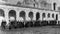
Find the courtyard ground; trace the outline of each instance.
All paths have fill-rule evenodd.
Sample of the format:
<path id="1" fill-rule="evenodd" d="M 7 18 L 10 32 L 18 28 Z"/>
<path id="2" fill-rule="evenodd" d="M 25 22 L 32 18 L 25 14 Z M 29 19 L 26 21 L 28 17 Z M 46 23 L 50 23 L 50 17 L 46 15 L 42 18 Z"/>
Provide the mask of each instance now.
<path id="1" fill-rule="evenodd" d="M 1 30 L 0 28 L 0 34 L 60 34 L 60 26 L 44 26 L 40 27 L 34 27 L 24 28 L 18 29 L 6 30 Z"/>

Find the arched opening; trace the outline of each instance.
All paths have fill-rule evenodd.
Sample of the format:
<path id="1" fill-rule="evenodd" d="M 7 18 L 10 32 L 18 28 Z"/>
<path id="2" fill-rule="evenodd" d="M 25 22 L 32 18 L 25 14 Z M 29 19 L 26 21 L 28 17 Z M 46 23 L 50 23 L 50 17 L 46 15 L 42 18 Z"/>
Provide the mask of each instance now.
<path id="1" fill-rule="evenodd" d="M 12 20 L 14 18 L 16 21 L 16 11 L 14 10 L 10 10 L 9 13 L 9 18 L 13 17 Z"/>
<path id="2" fill-rule="evenodd" d="M 44 14 L 43 12 L 42 17 L 45 18 L 45 13 Z"/>
<path id="3" fill-rule="evenodd" d="M 1 16 L 5 17 L 4 10 L 0 9 L 0 16 Z"/>
<path id="4" fill-rule="evenodd" d="M 29 16 L 31 19 L 32 21 L 33 17 L 33 12 L 29 12 Z"/>
<path id="5" fill-rule="evenodd" d="M 5 21 L 4 23 L 3 20 L 6 21 L 4 20 L 5 14 L 3 9 L 0 9 L 0 26 L 2 27 L 6 25 Z"/>
<path id="6" fill-rule="evenodd" d="M 25 14 L 27 14 L 23 11 L 21 11 L 19 17 L 22 17 L 25 21 Z"/>
<path id="7" fill-rule="evenodd" d="M 40 17 L 40 13 L 38 11 L 36 14 L 36 19 L 37 21 Z"/>
<path id="8" fill-rule="evenodd" d="M 48 18 L 50 18 L 50 13 L 48 13 Z"/>
<path id="9" fill-rule="evenodd" d="M 39 17 L 40 19 L 40 13 L 38 11 L 36 14 L 36 22 L 34 24 L 35 27 L 39 27 L 40 26 L 40 22 Z"/>
<path id="10" fill-rule="evenodd" d="M 29 12 L 28 16 L 31 20 L 32 21 L 27 21 L 26 25 L 24 26 L 27 27 L 32 27 L 33 25 L 33 20 L 32 22 L 33 16 L 33 12 Z"/>
<path id="11" fill-rule="evenodd" d="M 45 18 L 47 14 L 46 13 L 42 13 L 42 20 L 44 20 L 40 23 L 45 26 L 48 24 L 48 21 L 43 19 Z M 49 15 L 49 17 L 50 17 L 50 16 Z"/>
<path id="12" fill-rule="evenodd" d="M 52 14 L 52 18 L 54 18 L 54 14 Z"/>
<path id="13" fill-rule="evenodd" d="M 53 9 L 56 10 L 56 3 L 53 3 Z"/>
<path id="14" fill-rule="evenodd" d="M 3 28 L 5 28 L 6 22 L 4 19 L 5 15 L 4 10 L 2 9 L 0 9 L 0 26 Z M 4 23 L 4 21 L 5 21 L 5 22 Z"/>
<path id="15" fill-rule="evenodd" d="M 50 25 L 56 25 L 58 22 L 57 23 L 58 19 L 58 15 L 57 13 L 55 17 L 57 18 L 55 20 L 51 20 L 50 23 Z M 54 12 L 52 15 L 52 18 L 54 18 Z"/>
<path id="16" fill-rule="evenodd" d="M 56 20 L 58 20 L 58 14 L 56 14 Z"/>

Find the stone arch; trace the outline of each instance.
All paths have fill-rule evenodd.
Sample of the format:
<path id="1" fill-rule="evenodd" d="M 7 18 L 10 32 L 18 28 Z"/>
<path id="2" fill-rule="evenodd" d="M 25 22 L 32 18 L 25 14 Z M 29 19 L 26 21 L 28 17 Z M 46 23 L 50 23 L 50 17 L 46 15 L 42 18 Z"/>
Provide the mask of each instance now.
<path id="1" fill-rule="evenodd" d="M 9 18 L 12 17 L 14 17 L 16 21 L 16 11 L 14 10 L 10 10 L 9 13 Z"/>
<path id="2" fill-rule="evenodd" d="M 37 21 L 40 17 L 40 13 L 38 11 L 36 14 L 36 19 Z"/>
<path id="3" fill-rule="evenodd" d="M 44 13 L 42 13 L 42 17 L 45 18 L 46 16 L 46 14 Z"/>
<path id="4" fill-rule="evenodd" d="M 26 13 L 23 11 L 22 10 L 19 14 L 19 17 L 21 17 L 25 20 Z"/>
<path id="5" fill-rule="evenodd" d="M 28 16 L 32 19 L 33 19 L 33 12 L 29 12 Z"/>
<path id="6" fill-rule="evenodd" d="M 0 9 L 0 16 L 6 17 L 5 16 L 5 14 L 3 9 Z"/>
<path id="7" fill-rule="evenodd" d="M 52 18 L 54 18 L 54 12 L 52 15 Z"/>
<path id="8" fill-rule="evenodd" d="M 49 19 L 50 17 L 50 13 L 49 12 L 47 16 L 48 16 Z"/>

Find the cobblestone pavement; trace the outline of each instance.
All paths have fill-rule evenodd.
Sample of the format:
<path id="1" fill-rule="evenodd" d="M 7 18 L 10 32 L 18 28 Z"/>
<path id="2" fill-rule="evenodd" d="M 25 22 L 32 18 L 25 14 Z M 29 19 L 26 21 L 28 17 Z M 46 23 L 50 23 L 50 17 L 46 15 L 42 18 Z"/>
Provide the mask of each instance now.
<path id="1" fill-rule="evenodd" d="M 0 29 L 0 34 L 60 34 L 60 27 L 56 26 L 44 26 L 40 27 L 34 27 L 30 28 L 32 27 L 28 28 L 15 29 L 9 31 L 8 29 L 8 31 L 4 30 L 5 31 L 1 30 Z"/>

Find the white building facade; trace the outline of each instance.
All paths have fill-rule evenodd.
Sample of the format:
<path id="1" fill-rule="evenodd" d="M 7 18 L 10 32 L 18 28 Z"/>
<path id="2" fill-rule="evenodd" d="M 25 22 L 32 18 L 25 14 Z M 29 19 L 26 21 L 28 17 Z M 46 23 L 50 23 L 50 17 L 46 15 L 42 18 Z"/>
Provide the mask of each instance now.
<path id="1" fill-rule="evenodd" d="M 9 5 L 7 4 L 7 5 L 0 5 L 0 16 L 3 16 L 4 19 L 2 19 L 7 21 L 7 24 L 6 25 L 8 25 L 9 24 L 9 20 L 13 21 L 12 20 L 16 20 L 16 21 L 23 21 L 24 22 L 24 21 L 31 21 L 32 20 L 32 21 L 40 20 L 40 21 L 46 20 L 49 21 L 49 20 L 57 20 L 57 21 L 60 21 L 60 12 L 58 11 L 58 7 L 59 7 L 59 2 L 55 0 L 53 1 L 53 0 L 47 0 L 48 1 L 44 0 L 42 1 L 42 0 L 40 0 L 40 1 L 38 0 L 37 1 L 36 0 L 34 1 L 32 0 L 32 2 L 30 2 L 30 0 L 26 3 L 24 2 L 20 4 L 18 3 L 17 5 Z M 31 13 L 32 15 L 29 16 L 29 13 Z M 20 5 L 20 6 L 17 6 L 17 5 Z M 57 22 L 58 25 L 58 22 Z M 41 4 L 41 3 L 43 3 Z M 32 16 L 34 16 L 32 17 Z M 36 1 L 36 2 L 35 2 Z M 39 2 L 38 1 L 39 1 Z M 38 3 L 37 2 L 38 2 Z M 0 24 L 1 24 L 1 23 Z"/>
<path id="2" fill-rule="evenodd" d="M 3 16 L 4 19 L 7 21 L 7 24 L 9 24 L 9 20 L 16 20 L 16 21 L 31 21 L 31 18 L 30 17 L 32 17 L 32 15 L 33 15 L 33 18 L 32 18 L 33 21 L 40 20 L 40 21 L 47 20 L 48 22 L 49 20 L 60 20 L 60 14 L 59 14 L 59 11 L 54 11 L 54 10 L 38 9 L 38 8 L 26 8 L 26 7 L 18 7 L 18 6 L 8 6 L 8 5 L 0 5 L 0 12 L 1 12 L 1 15 L 0 16 Z M 33 14 L 30 15 L 30 17 L 29 17 L 29 13 L 32 12 Z M 39 14 L 37 15 L 37 13 Z M 21 15 L 23 15 L 22 17 Z M 37 19 L 37 17 L 39 18 Z M 11 19 L 12 17 L 13 19 Z M 43 15 L 44 14 L 44 15 Z M 39 17 L 38 17 L 39 16 Z"/>

